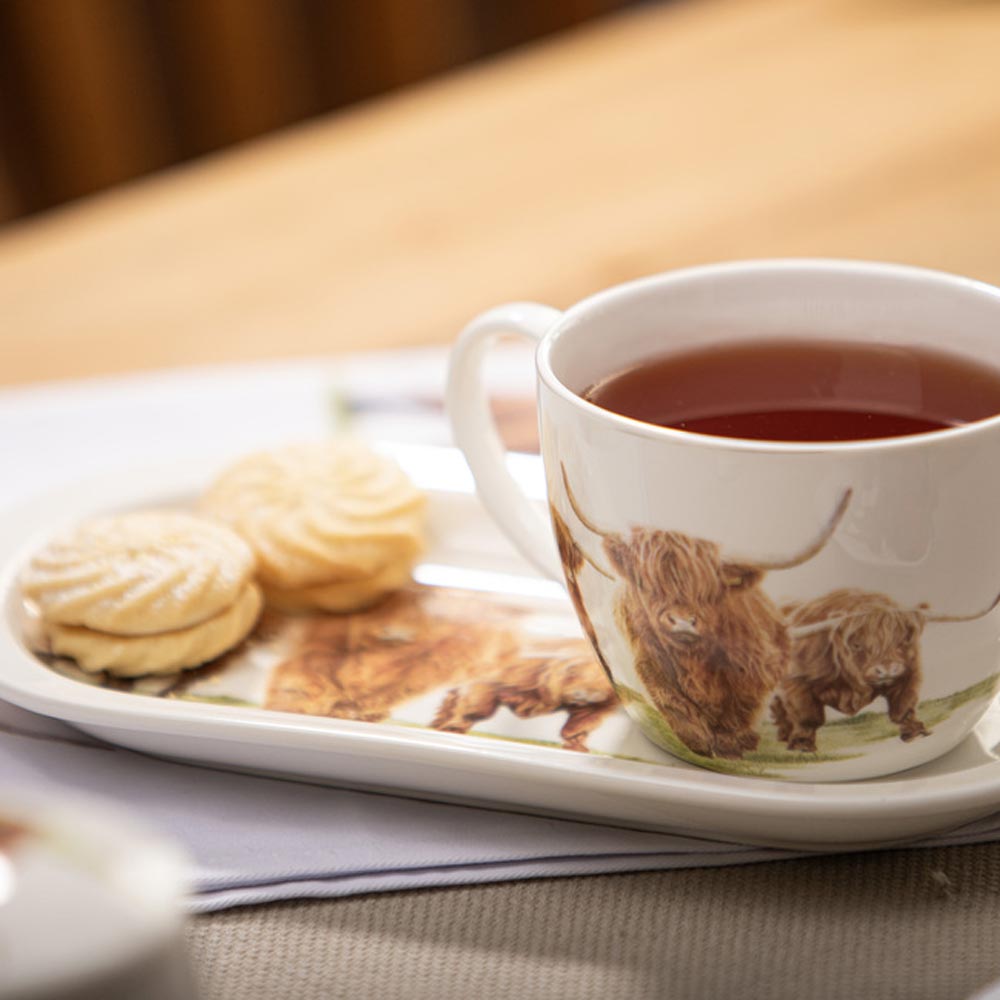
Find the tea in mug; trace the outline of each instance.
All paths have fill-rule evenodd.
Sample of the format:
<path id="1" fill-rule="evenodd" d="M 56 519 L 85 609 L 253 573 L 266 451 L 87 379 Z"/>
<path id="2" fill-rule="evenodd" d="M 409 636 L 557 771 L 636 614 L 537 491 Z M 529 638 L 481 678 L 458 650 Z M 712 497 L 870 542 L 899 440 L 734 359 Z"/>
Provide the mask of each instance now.
<path id="1" fill-rule="evenodd" d="M 779 339 L 723 344 L 658 356 L 598 381 L 583 393 L 585 399 L 605 409 L 644 422 L 697 433 L 732 438 L 792 442 L 836 442 L 891 438 L 950 428 L 1000 414 L 1000 370 L 943 351 L 879 343 L 799 339 Z"/>

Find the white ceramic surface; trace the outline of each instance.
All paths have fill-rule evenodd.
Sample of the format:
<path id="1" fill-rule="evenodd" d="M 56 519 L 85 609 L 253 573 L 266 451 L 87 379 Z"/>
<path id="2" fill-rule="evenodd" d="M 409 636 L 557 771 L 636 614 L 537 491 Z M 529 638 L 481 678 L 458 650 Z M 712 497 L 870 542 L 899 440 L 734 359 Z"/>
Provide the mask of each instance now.
<path id="1" fill-rule="evenodd" d="M 0 997 L 4 1000 L 56 1000 L 60 998 L 118 1000 L 142 994 L 155 1000 L 180 1000 L 194 996 L 182 953 L 181 929 L 184 862 L 178 850 L 118 810 L 80 798 L 26 797 L 23 792 L 6 794 L 0 788 L 0 822 L 23 827 L 24 833 L 11 844 L 8 854 L 0 853 Z"/>
<path id="2" fill-rule="evenodd" d="M 967 1000 L 1000 1000 L 1000 981 L 989 984 L 984 987 L 973 995 Z"/>
<path id="3" fill-rule="evenodd" d="M 553 578 L 564 578 L 547 519 L 523 500 L 505 468 L 480 378 L 489 347 L 499 335 L 517 332 L 537 342 L 539 415 L 549 497 L 576 546 L 592 561 L 577 572 L 580 598 L 615 682 L 639 693 L 628 709 L 659 745 L 719 760 L 753 756 L 771 693 L 778 682 L 778 734 L 790 750 L 815 752 L 822 696 L 849 715 L 884 697 L 900 739 L 859 742 L 849 759 L 823 760 L 822 721 L 816 760 L 787 775 L 795 780 L 850 780 L 898 772 L 941 756 L 959 744 L 983 716 L 1000 675 L 1000 541 L 1000 416 L 945 431 L 884 440 L 825 444 L 732 440 L 658 427 L 613 414 L 585 401 L 580 394 L 601 378 L 671 350 L 758 338 L 815 338 L 946 349 L 1000 369 L 1000 290 L 968 279 L 908 267 L 835 261 L 765 261 L 694 268 L 652 277 L 600 293 L 563 313 L 528 302 L 499 307 L 474 320 L 456 343 L 447 393 L 454 436 L 469 461 L 485 505 L 526 557 Z M 827 674 L 785 684 L 778 678 L 805 674 L 803 654 L 793 650 L 794 671 L 779 663 L 788 604 L 798 604 L 809 628 L 825 623 L 826 648 L 837 651 L 837 625 L 869 620 L 874 626 L 859 637 L 852 675 L 832 697 L 827 677 L 848 677 L 847 654 L 831 663 Z M 901 636 L 890 649 L 875 632 L 876 608 L 889 608 Z M 954 709 L 925 726 L 914 705 L 949 699 Z M 820 616 L 818 603 L 845 589 L 839 611 Z M 680 544 L 701 547 L 685 564 L 675 555 Z M 643 531 L 644 564 L 635 569 Z M 715 685 L 732 691 L 702 694 Z"/>
<path id="4" fill-rule="evenodd" d="M 943 758 L 889 780 L 827 784 L 798 784 L 713 773 L 685 764 L 650 747 L 649 763 L 385 724 L 375 724 L 142 696 L 81 684 L 46 667 L 24 648 L 16 623 L 16 573 L 31 550 L 60 525 L 101 511 L 143 504 L 183 501 L 206 484 L 216 467 L 201 463 L 110 475 L 45 497 L 6 515 L 0 528 L 0 595 L 4 612 L 0 638 L 0 696 L 25 708 L 58 718 L 114 743 L 164 757 L 340 785 L 394 790 L 427 798 L 492 803 L 522 811 L 583 817 L 620 825 L 696 834 L 707 838 L 803 848 L 847 848 L 905 841 L 962 824 L 1000 809 L 1000 710 L 992 708 L 970 737 Z M 539 577 L 500 535 L 474 496 L 472 480 L 459 453 L 449 449 L 409 446 L 388 449 L 430 494 L 434 537 L 427 565 L 446 577 L 449 566 L 480 588 L 501 593 L 558 597 L 556 585 Z M 520 486 L 536 498 L 545 495 L 540 461 L 515 455 L 509 463 Z"/>

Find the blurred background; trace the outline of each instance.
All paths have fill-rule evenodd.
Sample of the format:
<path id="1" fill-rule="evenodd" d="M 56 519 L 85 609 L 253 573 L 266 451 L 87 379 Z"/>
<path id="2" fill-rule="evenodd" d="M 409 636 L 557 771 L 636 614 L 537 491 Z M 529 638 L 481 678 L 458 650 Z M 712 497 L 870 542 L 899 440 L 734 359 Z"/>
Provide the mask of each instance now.
<path id="1" fill-rule="evenodd" d="M 471 317 L 497 302 L 529 298 L 562 308 L 606 286 L 672 268 L 725 259 L 797 256 L 846 257 L 905 262 L 1000 282 L 1000 0 L 105 0 L 0 0 L 0 382 L 10 383 L 160 368 L 448 344 Z"/>
<path id="2" fill-rule="evenodd" d="M 0 224 L 7 222 L 418 81 L 600 17 L 635 0 L 195 0 L 1 0 L 0 19 Z"/>

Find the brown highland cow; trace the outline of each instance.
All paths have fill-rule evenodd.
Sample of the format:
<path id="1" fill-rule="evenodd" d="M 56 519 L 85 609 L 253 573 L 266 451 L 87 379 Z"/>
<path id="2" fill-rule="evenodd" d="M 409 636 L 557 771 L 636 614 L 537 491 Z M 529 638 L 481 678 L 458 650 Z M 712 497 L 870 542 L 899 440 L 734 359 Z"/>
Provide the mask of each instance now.
<path id="1" fill-rule="evenodd" d="M 586 739 L 618 705 L 610 682 L 582 637 L 556 638 L 526 637 L 518 621 L 531 613 L 475 594 L 442 588 L 411 587 L 392 596 L 373 609 L 349 615 L 312 616 L 289 622 L 288 652 L 272 673 L 264 707 L 278 710 L 372 722 L 389 720 L 397 706 L 440 689 L 447 692 L 431 725 L 438 729 L 464 733 L 505 705 L 521 719 L 565 711 L 569 714 L 562 728 L 563 746 L 586 752 Z"/>
<path id="2" fill-rule="evenodd" d="M 917 715 L 921 680 L 920 639 L 926 623 L 970 621 L 990 613 L 1000 600 L 1000 594 L 985 611 L 965 616 L 931 615 L 925 604 L 911 609 L 901 607 L 886 595 L 844 588 L 812 601 L 789 605 L 784 609 L 792 645 L 792 666 L 782 679 L 770 706 L 780 739 L 792 750 L 815 752 L 817 729 L 824 724 L 826 707 L 852 717 L 881 696 L 887 701 L 889 719 L 898 725 L 901 739 L 908 742 L 930 732 Z"/>
<path id="3" fill-rule="evenodd" d="M 770 560 L 739 561 L 725 558 L 716 543 L 669 531 L 634 526 L 628 537 L 599 529 L 581 512 L 563 468 L 563 478 L 569 504 L 583 526 L 601 538 L 606 555 L 623 586 L 616 601 L 615 620 L 631 646 L 638 675 L 660 713 L 676 735 L 690 750 L 705 757 L 738 758 L 758 745 L 757 723 L 768 697 L 790 665 L 790 643 L 782 614 L 760 585 L 767 571 L 798 566 L 816 555 L 828 541 L 844 514 L 852 494 L 847 490 L 817 538 L 792 557 Z"/>
<path id="4" fill-rule="evenodd" d="M 564 658 L 543 658 L 525 662 L 509 667 L 494 679 L 478 679 L 449 691 L 432 724 L 435 729 L 460 733 L 468 732 L 475 724 L 491 717 L 503 706 L 520 718 L 531 718 L 566 711 L 568 716 L 561 730 L 564 749 L 587 752 L 587 737 L 619 706 L 611 684 L 600 666 L 586 654 L 569 661 Z"/>
<path id="5" fill-rule="evenodd" d="M 265 708 L 371 722 L 386 721 L 396 706 L 444 685 L 460 683 L 482 671 L 484 663 L 507 662 L 519 653 L 515 612 L 456 589 L 414 587 L 396 593 L 374 608 L 354 614 L 305 617 L 296 623 L 291 653 L 272 672 L 265 702 Z"/>

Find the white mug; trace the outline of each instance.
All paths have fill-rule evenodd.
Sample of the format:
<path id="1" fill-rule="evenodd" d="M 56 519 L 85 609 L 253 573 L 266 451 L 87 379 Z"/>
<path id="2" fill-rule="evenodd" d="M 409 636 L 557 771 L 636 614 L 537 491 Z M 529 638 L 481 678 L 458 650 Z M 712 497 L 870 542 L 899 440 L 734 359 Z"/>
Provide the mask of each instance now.
<path id="1" fill-rule="evenodd" d="M 447 394 L 452 431 L 473 472 L 483 503 L 517 547 L 547 575 L 564 580 L 582 623 L 630 716 L 653 742 L 677 756 L 711 769 L 812 781 L 859 779 L 897 772 L 945 754 L 967 736 L 988 709 L 1000 676 L 1000 416 L 921 435 L 834 443 L 788 443 L 707 436 L 648 424 L 599 408 L 581 395 L 600 379 L 666 353 L 718 343 L 809 337 L 944 349 L 1000 370 L 1000 289 L 964 278 L 910 267 L 846 261 L 782 260 L 713 265 L 666 273 L 602 291 L 563 312 L 538 304 L 514 303 L 485 312 L 463 331 L 453 350 Z M 493 339 L 513 332 L 535 341 L 540 435 L 551 516 L 525 498 L 506 469 L 504 452 L 490 415 L 481 370 Z"/>

